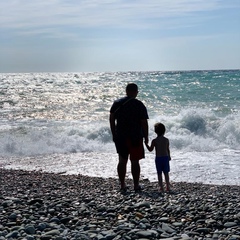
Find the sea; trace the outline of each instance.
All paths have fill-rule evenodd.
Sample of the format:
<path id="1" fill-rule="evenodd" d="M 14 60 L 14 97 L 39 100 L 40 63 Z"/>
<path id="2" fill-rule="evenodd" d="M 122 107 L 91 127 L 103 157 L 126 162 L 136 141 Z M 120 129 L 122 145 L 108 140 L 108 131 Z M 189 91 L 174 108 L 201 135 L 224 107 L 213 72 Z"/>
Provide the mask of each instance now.
<path id="1" fill-rule="evenodd" d="M 41 73 L 0 73 L 0 168 L 49 172 L 61 174 L 80 174 L 108 178 L 117 178 L 117 168 L 118 158 L 110 132 L 109 121 L 109 111 L 113 101 L 125 95 L 125 88 L 128 83 L 133 82 L 139 86 L 139 93 L 137 98 L 143 102 L 147 108 L 149 116 L 149 131 L 150 141 L 155 137 L 154 126 L 155 122 L 162 122 L 167 127 L 165 136 L 169 139 L 172 158 L 170 165 L 170 182 L 185 182 L 224 185 L 240 185 L 240 70 L 209 70 L 207 71 L 196 71 L 102 72 Z M 148 152 L 146 148 L 145 158 L 140 161 L 141 169 L 141 179 L 148 179 L 153 182 L 157 180 L 154 158 L 155 152 Z M 130 163 L 128 163 L 127 177 L 131 178 Z"/>

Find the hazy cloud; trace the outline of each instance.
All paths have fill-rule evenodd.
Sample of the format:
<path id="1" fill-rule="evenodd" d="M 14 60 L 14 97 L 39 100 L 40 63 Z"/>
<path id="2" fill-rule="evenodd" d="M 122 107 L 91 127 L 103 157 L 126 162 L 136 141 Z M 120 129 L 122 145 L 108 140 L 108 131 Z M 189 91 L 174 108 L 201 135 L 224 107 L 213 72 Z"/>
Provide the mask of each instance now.
<path id="1" fill-rule="evenodd" d="M 215 67 L 222 57 L 229 56 L 222 65 L 222 60 L 217 68 L 226 68 L 239 66 L 239 33 L 238 12 L 240 8 L 240 0 L 234 0 L 229 1 L 223 0 L 32 0 L 0 0 L 0 71 L 58 71 L 69 71 L 76 69 L 85 71 L 138 69 L 142 70 L 157 69 L 179 69 L 181 65 L 185 69 L 191 69 L 196 66 L 206 69 L 206 57 L 210 63 L 209 69 Z"/>
<path id="2" fill-rule="evenodd" d="M 171 0 L 171 4 L 168 0 L 143 0 L 137 1 L 131 0 L 127 1 L 122 0 L 108 1 L 81 0 L 77 1 L 61 0 L 44 1 L 40 0 L 36 0 L 32 1 L 28 0 L 13 0 L 4 1 L 0 1 L 1 14 L 0 15 L 0 20 L 2 28 L 20 30 L 33 28 L 58 27 L 76 27 L 80 28 L 104 26 L 117 28 L 115 27 L 129 28 L 138 26 L 139 28 L 144 27 L 150 27 L 159 26 L 161 18 L 177 18 L 189 16 L 190 17 L 194 15 L 196 17 L 198 12 L 215 10 L 221 7 L 218 0 L 194 0 Z"/>

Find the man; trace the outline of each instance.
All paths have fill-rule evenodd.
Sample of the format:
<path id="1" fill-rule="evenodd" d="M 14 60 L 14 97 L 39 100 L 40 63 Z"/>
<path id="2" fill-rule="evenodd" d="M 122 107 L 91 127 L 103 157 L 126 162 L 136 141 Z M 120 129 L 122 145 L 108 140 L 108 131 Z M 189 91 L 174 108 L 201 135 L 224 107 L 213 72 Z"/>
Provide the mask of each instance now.
<path id="1" fill-rule="evenodd" d="M 117 170 L 121 186 L 121 191 L 126 192 L 127 188 L 126 187 L 125 180 L 128 157 L 130 158 L 131 162 L 131 172 L 133 177 L 134 189 L 136 192 L 141 190 L 139 183 L 140 173 L 140 169 L 139 160 L 145 157 L 144 155 L 143 138 L 144 138 L 146 145 L 148 142 L 148 115 L 147 110 L 143 103 L 136 98 L 138 94 L 138 86 L 133 83 L 129 83 L 126 88 L 126 97 L 121 98 L 115 101 L 114 102 L 110 110 L 110 115 L 109 119 L 113 140 L 115 144 L 117 152 L 119 156 L 119 160 Z"/>

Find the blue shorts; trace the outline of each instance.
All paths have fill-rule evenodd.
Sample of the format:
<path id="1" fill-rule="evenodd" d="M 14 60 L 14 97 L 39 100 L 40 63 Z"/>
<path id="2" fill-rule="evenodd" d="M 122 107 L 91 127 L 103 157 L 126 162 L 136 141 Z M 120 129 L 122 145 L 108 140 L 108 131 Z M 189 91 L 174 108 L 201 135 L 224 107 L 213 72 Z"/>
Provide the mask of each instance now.
<path id="1" fill-rule="evenodd" d="M 165 156 L 161 157 L 157 157 L 156 156 L 155 161 L 157 172 L 159 174 L 161 174 L 163 171 L 163 173 L 167 173 L 170 172 L 169 156 Z"/>

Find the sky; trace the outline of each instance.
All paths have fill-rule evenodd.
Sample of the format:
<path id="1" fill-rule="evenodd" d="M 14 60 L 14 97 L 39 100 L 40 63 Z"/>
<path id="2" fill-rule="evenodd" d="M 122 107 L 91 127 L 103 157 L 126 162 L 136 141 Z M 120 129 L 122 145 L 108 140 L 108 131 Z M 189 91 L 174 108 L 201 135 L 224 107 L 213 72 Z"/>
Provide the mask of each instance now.
<path id="1" fill-rule="evenodd" d="M 97 0 L 0 0 L 0 72 L 5 73 L 30 72 L 84 72 L 149 71 L 200 70 L 227 69 L 240 69 L 240 0 Z"/>

